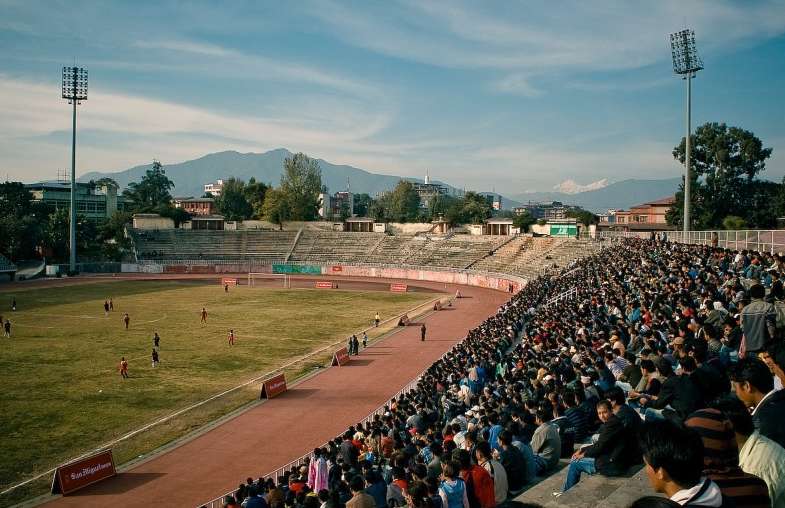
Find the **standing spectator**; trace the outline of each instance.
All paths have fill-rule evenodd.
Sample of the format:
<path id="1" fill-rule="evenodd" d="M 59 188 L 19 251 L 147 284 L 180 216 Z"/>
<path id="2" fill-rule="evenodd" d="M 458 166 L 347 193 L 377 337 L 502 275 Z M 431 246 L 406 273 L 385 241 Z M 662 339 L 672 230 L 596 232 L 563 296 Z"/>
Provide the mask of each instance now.
<path id="1" fill-rule="evenodd" d="M 353 345 L 354 345 L 353 338 L 351 335 L 347 340 L 347 347 L 348 355 L 350 356 L 354 354 Z"/>
<path id="2" fill-rule="evenodd" d="M 663 493 L 681 506 L 727 507 L 733 506 L 723 496 L 719 487 L 712 481 L 702 475 L 703 463 L 703 445 L 699 436 L 694 432 L 668 420 L 645 423 L 641 430 L 640 443 L 643 454 L 646 475 L 653 489 L 659 493 Z"/>
<path id="3" fill-rule="evenodd" d="M 320 490 L 328 488 L 328 468 L 326 459 L 320 447 L 313 450 L 313 457 L 309 464 L 307 484 L 314 492 L 319 492 Z"/>
<path id="4" fill-rule="evenodd" d="M 739 466 L 739 455 L 732 424 L 718 409 L 705 409 L 694 412 L 685 422 L 685 426 L 698 432 L 704 445 L 703 473 L 718 485 L 724 495 L 734 501 L 735 505 L 753 508 L 769 508 L 771 504 L 766 483 L 760 478 L 744 472 Z"/>
<path id="5" fill-rule="evenodd" d="M 421 326 L 420 332 L 421 334 L 421 341 L 425 341 L 426 337 L 426 326 L 424 322 Z"/>
<path id="6" fill-rule="evenodd" d="M 356 335 L 352 335 L 352 345 L 354 353 L 354 355 L 359 355 L 359 341 Z"/>
<path id="7" fill-rule="evenodd" d="M 362 345 L 363 349 L 367 348 L 368 337 L 366 331 L 363 331 L 362 341 Z"/>
<path id="8" fill-rule="evenodd" d="M 727 397 L 717 402 L 717 408 L 731 421 L 733 428 L 738 449 L 738 457 L 739 465 L 743 471 L 763 479 L 766 483 L 773 508 L 785 508 L 785 450 L 775 442 L 764 436 L 754 429 L 752 418 L 744 404 L 736 398 Z"/>
<path id="9" fill-rule="evenodd" d="M 536 418 L 535 422 L 538 426 L 533 435 L 531 441 L 531 445 L 537 468 L 536 475 L 541 476 L 546 472 L 555 468 L 558 463 L 561 452 L 561 440 L 559 434 L 558 428 L 550 423 L 554 412 L 545 408 L 539 408 L 536 412 Z"/>
<path id="10" fill-rule="evenodd" d="M 756 284 L 749 288 L 750 303 L 744 307 L 740 315 L 741 325 L 744 334 L 743 345 L 747 355 L 752 356 L 757 356 L 757 353 L 765 349 L 769 341 L 774 339 L 776 327 L 776 312 L 774 306 L 764 300 L 765 294 L 765 289 L 761 284 Z"/>
<path id="11" fill-rule="evenodd" d="M 752 412 L 753 421 L 756 429 L 763 435 L 785 447 L 785 394 L 782 390 L 775 392 L 773 386 L 773 378 L 768 368 L 765 364 L 756 358 L 746 358 L 739 361 L 730 371 L 730 376 L 735 394 Z"/>

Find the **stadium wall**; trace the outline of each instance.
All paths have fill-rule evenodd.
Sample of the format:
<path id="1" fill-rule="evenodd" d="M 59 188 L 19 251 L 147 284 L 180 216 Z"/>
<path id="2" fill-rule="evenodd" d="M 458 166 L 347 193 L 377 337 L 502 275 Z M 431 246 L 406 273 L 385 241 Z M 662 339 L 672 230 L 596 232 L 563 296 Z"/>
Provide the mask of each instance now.
<path id="1" fill-rule="evenodd" d="M 466 285 L 516 293 L 526 285 L 527 280 L 513 275 L 489 273 L 468 270 L 409 267 L 343 265 L 339 264 L 319 265 L 251 265 L 247 263 L 207 264 L 164 264 L 122 264 L 123 272 L 132 273 L 205 274 L 232 274 L 253 272 L 262 273 L 285 273 L 309 275 L 320 275 L 334 277 L 360 277 L 438 282 L 448 284 Z M 292 267 L 287 270 L 281 270 L 282 266 Z"/>

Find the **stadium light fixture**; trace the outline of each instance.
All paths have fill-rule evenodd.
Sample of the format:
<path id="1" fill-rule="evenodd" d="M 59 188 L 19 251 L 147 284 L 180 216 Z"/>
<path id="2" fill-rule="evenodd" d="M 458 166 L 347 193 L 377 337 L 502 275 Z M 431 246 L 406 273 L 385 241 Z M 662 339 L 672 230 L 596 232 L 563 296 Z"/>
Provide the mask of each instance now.
<path id="1" fill-rule="evenodd" d="M 686 122 L 685 155 L 684 213 L 683 231 L 690 232 L 690 210 L 691 180 L 690 175 L 691 165 L 691 81 L 699 70 L 703 69 L 703 63 L 698 54 L 696 48 L 694 31 L 689 29 L 670 34 L 673 65 L 674 72 L 679 75 L 686 81 L 687 87 Z"/>
<path id="2" fill-rule="evenodd" d="M 72 163 L 70 183 L 71 188 L 70 201 L 69 242 L 70 246 L 69 269 L 71 273 L 76 271 L 76 195 L 75 168 L 76 132 L 76 106 L 87 99 L 88 83 L 88 71 L 85 69 L 74 66 L 72 67 L 63 67 L 62 78 L 62 98 L 67 99 L 69 104 L 73 104 L 72 145 Z"/>

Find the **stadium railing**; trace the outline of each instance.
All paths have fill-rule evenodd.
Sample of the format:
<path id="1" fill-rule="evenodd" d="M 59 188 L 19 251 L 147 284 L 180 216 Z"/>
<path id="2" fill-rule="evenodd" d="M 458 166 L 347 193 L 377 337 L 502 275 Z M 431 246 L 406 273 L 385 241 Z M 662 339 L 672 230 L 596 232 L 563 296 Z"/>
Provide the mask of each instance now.
<path id="1" fill-rule="evenodd" d="M 734 250 L 754 250 L 760 252 L 785 252 L 785 230 L 704 230 L 702 231 L 665 231 L 668 240 L 681 243 L 700 245 L 711 245 L 715 234 L 718 247 Z M 647 232 L 605 231 L 596 233 L 597 238 L 638 238 L 647 239 L 652 233 Z"/>

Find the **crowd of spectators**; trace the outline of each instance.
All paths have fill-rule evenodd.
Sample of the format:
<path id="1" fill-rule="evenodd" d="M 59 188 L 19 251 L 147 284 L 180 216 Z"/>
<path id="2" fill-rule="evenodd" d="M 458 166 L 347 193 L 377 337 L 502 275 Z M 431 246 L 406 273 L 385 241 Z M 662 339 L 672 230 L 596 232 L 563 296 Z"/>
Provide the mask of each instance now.
<path id="1" fill-rule="evenodd" d="M 560 496 L 576 486 L 584 475 L 626 476 L 644 468 L 652 489 L 667 497 L 644 497 L 630 506 L 785 507 L 785 345 L 785 293 L 780 275 L 785 272 L 785 257 L 654 240 L 627 240 L 574 263 L 561 273 L 532 281 L 425 372 L 414 389 L 396 398 L 368 422 L 350 427 L 343 435 L 314 452 L 309 462 L 275 479 L 247 480 L 225 506 L 285 508 L 379 508 L 406 506 L 417 508 L 492 508 L 514 498 L 537 480 L 568 464 Z"/>

